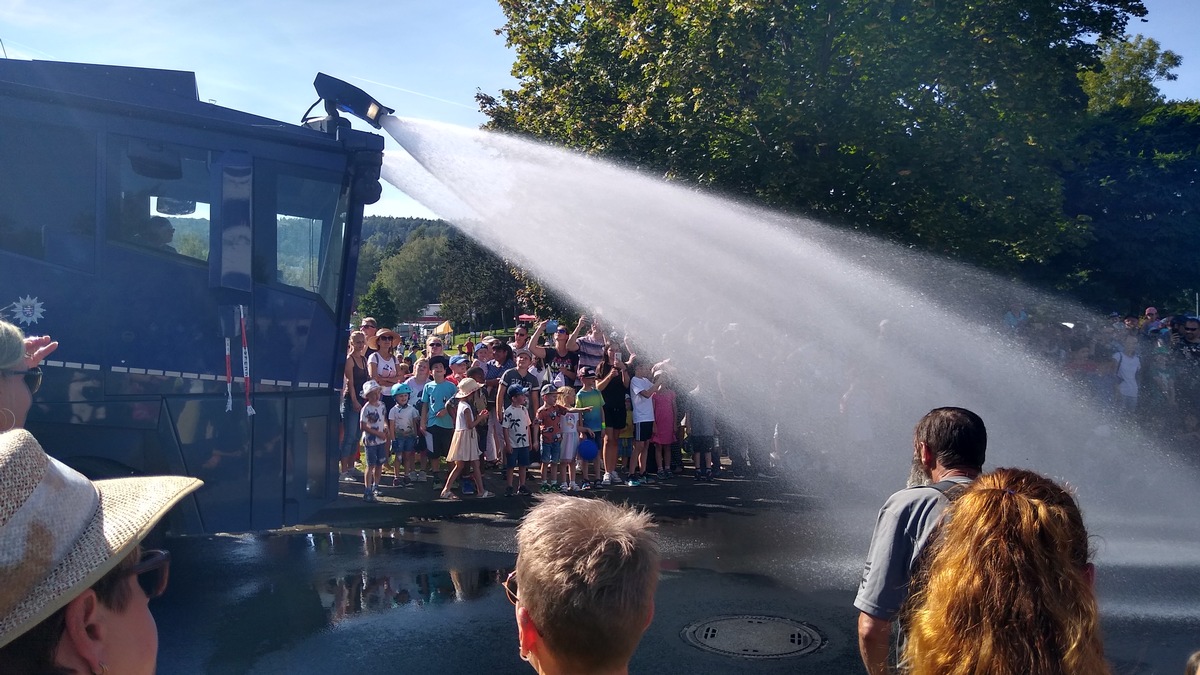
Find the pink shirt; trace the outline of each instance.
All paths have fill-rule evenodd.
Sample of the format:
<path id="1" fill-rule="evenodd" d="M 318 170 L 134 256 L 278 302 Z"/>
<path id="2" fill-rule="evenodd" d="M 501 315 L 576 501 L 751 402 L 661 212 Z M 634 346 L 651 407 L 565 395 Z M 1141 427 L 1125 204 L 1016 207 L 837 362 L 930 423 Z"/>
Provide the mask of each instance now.
<path id="1" fill-rule="evenodd" d="M 656 393 L 652 398 L 654 413 L 654 430 L 650 441 L 658 444 L 668 444 L 676 442 L 675 392 L 669 389 L 663 389 Z"/>

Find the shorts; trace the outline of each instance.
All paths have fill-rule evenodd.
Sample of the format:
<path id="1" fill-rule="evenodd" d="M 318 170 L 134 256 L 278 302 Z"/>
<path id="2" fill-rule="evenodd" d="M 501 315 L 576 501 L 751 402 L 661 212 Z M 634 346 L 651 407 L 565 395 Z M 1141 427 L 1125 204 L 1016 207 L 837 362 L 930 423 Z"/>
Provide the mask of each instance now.
<path id="1" fill-rule="evenodd" d="M 453 429 L 435 426 L 430 426 L 426 428 L 432 437 L 432 446 L 431 453 L 436 456 L 443 457 L 447 457 L 454 433 Z"/>
<path id="2" fill-rule="evenodd" d="M 399 436 L 393 440 L 392 451 L 397 454 L 414 452 L 417 447 L 417 436 Z"/>
<path id="3" fill-rule="evenodd" d="M 621 457 L 630 457 L 632 453 L 632 446 L 633 438 L 618 438 L 618 455 Z"/>
<path id="4" fill-rule="evenodd" d="M 712 452 L 714 445 L 714 436 L 689 436 L 685 442 L 693 455 Z"/>
<path id="5" fill-rule="evenodd" d="M 562 445 L 560 440 L 553 442 L 543 442 L 541 445 L 541 461 L 544 463 L 555 463 L 561 461 L 561 453 Z"/>
<path id="6" fill-rule="evenodd" d="M 654 422 L 638 422 L 634 424 L 634 435 L 633 439 L 636 441 L 649 441 L 653 434 Z"/>
<path id="7" fill-rule="evenodd" d="M 385 443 L 377 445 L 365 445 L 366 455 L 366 461 L 368 466 L 381 466 L 386 463 L 387 456 L 388 444 Z"/>
<path id="8" fill-rule="evenodd" d="M 622 430 L 626 428 L 626 411 L 624 407 L 618 408 L 608 408 L 603 408 L 604 421 L 604 428 L 611 429 Z"/>
<path id="9" fill-rule="evenodd" d="M 528 467 L 530 464 L 530 449 L 527 445 L 526 447 L 513 448 L 511 452 L 506 454 L 505 467 L 509 469 L 520 467 Z"/>

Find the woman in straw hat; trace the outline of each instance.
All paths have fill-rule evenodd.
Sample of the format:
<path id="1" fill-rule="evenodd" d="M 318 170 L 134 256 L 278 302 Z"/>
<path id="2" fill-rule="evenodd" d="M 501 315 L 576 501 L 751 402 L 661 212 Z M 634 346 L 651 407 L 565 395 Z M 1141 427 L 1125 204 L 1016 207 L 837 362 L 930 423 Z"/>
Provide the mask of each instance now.
<path id="1" fill-rule="evenodd" d="M 485 408 L 477 415 L 465 400 L 473 396 L 482 386 L 478 381 L 472 378 L 463 378 L 458 385 L 458 391 L 454 398 L 456 406 L 454 433 L 447 459 L 454 463 L 441 495 L 443 499 L 459 500 L 458 496 L 450 488 L 458 478 L 468 467 L 471 467 L 479 498 L 494 496 L 484 488 L 478 461 L 480 454 L 475 426 L 482 424 L 487 425 L 488 412 Z"/>
<path id="2" fill-rule="evenodd" d="M 139 544 L 172 506 L 201 485 L 199 479 L 171 476 L 139 477 L 92 481 L 47 455 L 27 431 L 15 430 L 0 434 L 0 573 L 6 580 L 0 588 L 0 672 L 14 675 L 69 672 L 105 675 L 153 673 L 156 665 L 157 631 L 147 601 L 165 591 L 170 557 L 166 551 L 144 551 Z"/>
<path id="3" fill-rule="evenodd" d="M 376 381 L 384 392 L 390 391 L 391 387 L 400 382 L 399 372 L 394 348 L 398 341 L 398 335 L 387 328 L 378 331 L 376 335 L 367 339 L 368 346 L 378 351 L 369 355 L 367 359 L 368 378 Z M 385 406 L 389 408 L 394 404 L 394 399 L 389 395 L 385 393 L 383 399 Z"/>

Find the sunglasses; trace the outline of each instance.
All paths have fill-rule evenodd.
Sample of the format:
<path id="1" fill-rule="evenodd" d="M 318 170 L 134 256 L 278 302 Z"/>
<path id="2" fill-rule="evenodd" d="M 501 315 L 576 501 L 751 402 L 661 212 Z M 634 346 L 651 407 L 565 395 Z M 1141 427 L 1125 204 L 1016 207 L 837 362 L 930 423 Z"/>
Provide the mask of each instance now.
<path id="1" fill-rule="evenodd" d="M 377 341 L 384 342 L 382 341 L 391 342 L 395 340 L 392 337 L 388 336 L 384 336 L 377 339 L 379 340 Z"/>
<path id="2" fill-rule="evenodd" d="M 428 344 L 431 347 L 442 347 L 444 343 L 438 342 L 432 342 Z"/>
<path id="3" fill-rule="evenodd" d="M 558 329 L 557 328 L 556 333 L 565 334 L 568 332 L 564 329 Z"/>
<path id="4" fill-rule="evenodd" d="M 508 598 L 513 605 L 517 605 L 519 601 L 517 590 L 516 570 L 513 570 L 506 578 L 502 585 Z"/>
<path id="5" fill-rule="evenodd" d="M 42 371 L 40 367 L 36 367 L 26 370 L 4 370 L 0 372 L 3 376 L 22 376 L 31 394 L 36 393 L 39 389 L 42 382 Z"/>
<path id="6" fill-rule="evenodd" d="M 139 562 L 130 569 L 128 574 L 137 577 L 137 581 L 148 599 L 153 599 L 162 595 L 165 591 L 168 583 L 169 573 L 170 553 L 165 550 L 147 550 L 142 552 Z"/>

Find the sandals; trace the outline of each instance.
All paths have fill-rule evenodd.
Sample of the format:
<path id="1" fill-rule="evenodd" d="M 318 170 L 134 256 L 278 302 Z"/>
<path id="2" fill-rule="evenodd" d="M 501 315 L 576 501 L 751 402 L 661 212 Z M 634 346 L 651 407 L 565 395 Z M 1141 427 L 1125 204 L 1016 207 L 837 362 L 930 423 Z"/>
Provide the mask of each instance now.
<path id="1" fill-rule="evenodd" d="M 443 491 L 440 495 L 442 499 L 445 499 L 453 501 L 460 501 L 461 499 L 460 497 L 451 491 Z"/>

